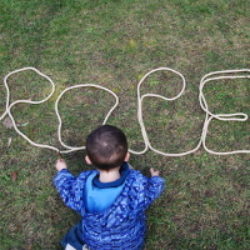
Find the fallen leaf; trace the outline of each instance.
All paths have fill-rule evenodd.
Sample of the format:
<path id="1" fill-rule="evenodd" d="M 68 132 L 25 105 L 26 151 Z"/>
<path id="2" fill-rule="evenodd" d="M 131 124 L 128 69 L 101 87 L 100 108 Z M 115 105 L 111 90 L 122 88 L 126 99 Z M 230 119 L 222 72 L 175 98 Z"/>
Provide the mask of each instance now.
<path id="1" fill-rule="evenodd" d="M 29 123 L 30 122 L 25 122 L 27 123 L 17 124 L 17 127 L 24 127 L 28 125 Z"/>
<path id="2" fill-rule="evenodd" d="M 3 122 L 3 124 L 6 128 L 10 129 L 14 127 L 12 121 L 9 117 L 6 117 Z"/>
<path id="3" fill-rule="evenodd" d="M 26 250 L 32 250 L 32 245 L 27 245 L 26 248 Z"/>
<path id="4" fill-rule="evenodd" d="M 13 182 L 15 182 L 17 178 L 17 172 L 11 172 L 11 178 Z"/>
<path id="5" fill-rule="evenodd" d="M 10 136 L 8 139 L 8 145 L 7 143 L 8 147 L 10 147 L 12 140 L 12 138 Z"/>

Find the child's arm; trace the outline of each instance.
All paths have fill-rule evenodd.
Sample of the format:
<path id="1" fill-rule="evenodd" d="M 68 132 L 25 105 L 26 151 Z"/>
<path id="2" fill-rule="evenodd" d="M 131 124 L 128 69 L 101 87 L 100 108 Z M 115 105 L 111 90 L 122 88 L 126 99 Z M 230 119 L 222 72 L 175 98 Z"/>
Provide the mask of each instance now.
<path id="1" fill-rule="evenodd" d="M 82 205 L 83 199 L 82 201 L 83 187 L 82 182 L 81 182 L 68 171 L 66 162 L 61 159 L 57 161 L 55 166 L 58 171 L 56 175 L 53 180 L 53 184 L 54 184 L 62 199 L 65 204 L 72 209 L 78 212 L 80 212 Z"/>
<path id="2" fill-rule="evenodd" d="M 161 176 L 160 178 L 160 171 L 153 168 L 150 168 L 151 178 L 149 178 L 148 182 L 147 191 L 145 197 L 145 207 L 148 208 L 151 203 L 160 196 L 163 191 L 165 187 L 165 178 L 164 180 Z"/>
<path id="3" fill-rule="evenodd" d="M 159 171 L 152 168 L 150 169 L 151 177 L 152 178 L 148 178 L 144 176 L 140 186 L 136 188 L 138 193 L 137 192 L 138 196 L 137 197 L 138 201 L 137 206 L 138 204 L 139 209 L 146 210 L 154 200 L 158 198 L 164 190 L 165 186 L 165 179 L 159 176 L 160 172 Z"/>

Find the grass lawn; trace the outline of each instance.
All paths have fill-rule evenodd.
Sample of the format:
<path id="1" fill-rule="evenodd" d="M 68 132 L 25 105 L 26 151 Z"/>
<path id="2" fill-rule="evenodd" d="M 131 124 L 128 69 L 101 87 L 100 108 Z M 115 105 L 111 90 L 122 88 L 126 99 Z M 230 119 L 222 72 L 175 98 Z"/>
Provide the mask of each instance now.
<path id="1" fill-rule="evenodd" d="M 59 146 L 56 136 L 57 122 L 53 107 L 56 97 L 65 87 L 81 83 L 97 83 L 112 90 L 120 97 L 120 104 L 107 123 L 122 127 L 129 138 L 130 148 L 138 150 L 143 149 L 143 142 L 136 116 L 136 88 L 138 81 L 145 73 L 154 68 L 164 66 L 180 71 L 187 79 L 187 88 L 183 97 L 173 102 L 150 98 L 144 101 L 145 122 L 151 143 L 155 148 L 169 152 L 183 152 L 195 147 L 199 139 L 205 115 L 199 106 L 198 99 L 199 81 L 204 74 L 217 70 L 249 68 L 249 19 L 250 5 L 247 0 L 112 0 L 0 0 L 0 72 L 1 80 L 9 71 L 26 66 L 34 66 L 52 78 L 56 84 L 56 95 L 46 104 L 33 106 L 21 104 L 15 107 L 13 113 L 22 131 L 37 142 Z M 162 157 L 150 151 L 141 156 L 132 156 L 131 163 L 135 168 L 143 171 L 152 166 L 159 169 L 168 182 L 167 190 L 148 211 L 148 232 L 145 249 L 215 249 L 225 250 L 232 249 L 247 250 L 250 246 L 249 185 L 250 155 L 216 156 L 207 153 L 201 148 L 198 152 L 184 157 L 176 158 Z M 0 127 L 0 250 L 10 250 L 60 249 L 58 243 L 63 234 L 80 219 L 61 202 L 51 182 L 55 172 L 54 165 L 57 155 L 53 152 L 32 147 L 11 129 L 6 128 L 1 120 Z M 105 114 L 113 104 L 113 100 L 107 93 L 91 89 L 74 90 L 66 94 L 60 103 L 60 111 L 64 124 L 62 132 L 64 141 L 70 145 L 83 145 L 87 134 L 102 122 Z M 249 80 L 221 80 L 206 85 L 205 92 L 210 108 L 215 113 L 245 112 L 250 115 L 250 89 Z M 250 121 L 234 122 L 211 121 L 207 142 L 209 148 L 219 151 L 227 151 L 239 149 L 250 149 Z M 26 99 L 39 100 L 49 94 L 49 84 L 32 72 L 24 72 L 10 78 L 9 83 L 12 95 L 11 100 Z M 148 79 L 142 87 L 142 93 L 152 92 L 170 96 L 176 95 L 181 87 L 179 78 L 170 73 L 157 73 Z M 65 156 L 66 161 L 75 175 L 88 168 L 83 161 L 85 151 Z M 0 115 L 4 110 L 6 93 L 2 82 L 0 88 Z"/>

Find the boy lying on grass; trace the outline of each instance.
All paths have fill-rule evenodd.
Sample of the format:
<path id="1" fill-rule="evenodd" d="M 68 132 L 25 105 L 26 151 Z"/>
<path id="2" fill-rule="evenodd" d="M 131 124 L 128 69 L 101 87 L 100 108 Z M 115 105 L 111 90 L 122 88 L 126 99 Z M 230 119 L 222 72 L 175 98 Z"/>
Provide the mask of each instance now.
<path id="1" fill-rule="evenodd" d="M 72 209 L 79 213 L 82 217 L 81 221 L 70 230 L 61 241 L 61 245 L 66 249 L 77 249 L 110 250 L 114 249 L 125 250 L 138 250 L 143 248 L 146 228 L 145 219 L 145 211 L 156 198 L 160 196 L 165 187 L 165 180 L 159 176 L 159 171 L 152 168 L 150 170 L 152 178 L 147 178 L 138 171 L 132 169 L 128 163 L 129 157 L 128 146 L 126 137 L 121 130 L 113 126 L 107 125 L 103 125 L 95 130 L 87 137 L 86 148 L 87 155 L 85 159 L 87 163 L 92 165 L 97 169 L 83 172 L 76 178 L 70 173 L 64 160 L 58 160 L 56 163 L 56 168 L 58 172 L 54 178 L 54 184 L 65 204 Z"/>

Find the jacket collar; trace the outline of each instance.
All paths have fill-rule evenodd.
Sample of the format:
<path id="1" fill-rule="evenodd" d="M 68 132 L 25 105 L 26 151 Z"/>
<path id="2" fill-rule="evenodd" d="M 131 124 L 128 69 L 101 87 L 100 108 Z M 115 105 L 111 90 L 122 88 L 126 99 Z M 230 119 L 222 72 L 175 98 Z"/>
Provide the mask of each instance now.
<path id="1" fill-rule="evenodd" d="M 120 171 L 120 178 L 112 182 L 110 182 L 104 183 L 99 181 L 99 173 L 94 177 L 93 181 L 93 185 L 99 188 L 112 188 L 117 187 L 123 184 L 126 178 L 129 173 L 129 167 L 127 162 L 124 162 L 121 167 L 119 171 Z"/>

